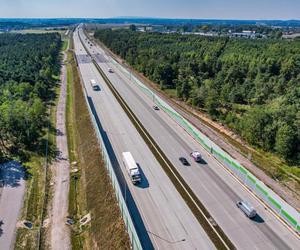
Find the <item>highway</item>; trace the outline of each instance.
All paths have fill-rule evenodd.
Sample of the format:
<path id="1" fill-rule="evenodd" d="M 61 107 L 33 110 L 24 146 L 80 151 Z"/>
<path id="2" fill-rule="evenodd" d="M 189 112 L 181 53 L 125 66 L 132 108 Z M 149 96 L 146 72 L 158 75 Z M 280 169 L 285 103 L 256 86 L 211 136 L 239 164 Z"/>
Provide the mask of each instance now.
<path id="1" fill-rule="evenodd" d="M 86 52 L 79 39 L 77 29 L 74 35 L 75 52 L 79 68 L 89 100 L 93 109 L 97 115 L 97 122 L 113 163 L 122 188 L 124 188 L 124 195 L 136 226 L 144 249 L 215 249 L 215 247 L 171 182 L 123 110 L 107 86 Z M 121 154 L 126 151 L 130 151 L 139 165 L 142 172 L 142 183 L 136 186 L 132 184 L 122 163 Z M 95 79 L 100 87 L 100 91 L 94 91 L 91 86 L 90 79 Z"/>
<path id="2" fill-rule="evenodd" d="M 182 176 L 189 185 L 193 191 L 208 210 L 214 219 L 233 243 L 237 249 L 300 249 L 300 240 L 260 202 L 255 198 L 226 171 L 218 161 L 209 154 L 196 142 L 187 134 L 187 132 L 171 119 L 167 114 L 162 111 L 156 111 L 151 107 L 154 105 L 153 101 L 148 97 L 117 68 L 110 62 L 108 54 L 101 48 L 98 45 L 90 47 L 86 41 L 86 46 L 95 57 L 98 64 L 105 73 L 111 82 L 138 118 Z M 255 208 L 259 215 L 255 220 L 249 220 L 236 206 L 236 202 L 241 199 L 249 201 Z M 189 155 L 192 150 L 198 150 L 202 155 L 204 161 L 200 164 L 193 162 Z M 186 157 L 192 165 L 188 167 L 182 166 L 178 159 L 182 156 Z M 86 38 L 82 31 L 80 34 L 84 42 Z M 108 73 L 109 68 L 113 69 L 114 73 Z"/>

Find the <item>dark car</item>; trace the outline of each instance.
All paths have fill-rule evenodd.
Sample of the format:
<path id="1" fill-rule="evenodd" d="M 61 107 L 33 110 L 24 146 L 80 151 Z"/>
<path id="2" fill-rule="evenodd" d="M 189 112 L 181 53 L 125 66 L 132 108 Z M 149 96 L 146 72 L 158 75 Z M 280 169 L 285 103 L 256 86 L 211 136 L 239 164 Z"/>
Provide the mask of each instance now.
<path id="1" fill-rule="evenodd" d="M 179 158 L 179 159 L 182 164 L 186 166 L 189 166 L 190 165 L 186 158 L 182 157 Z"/>

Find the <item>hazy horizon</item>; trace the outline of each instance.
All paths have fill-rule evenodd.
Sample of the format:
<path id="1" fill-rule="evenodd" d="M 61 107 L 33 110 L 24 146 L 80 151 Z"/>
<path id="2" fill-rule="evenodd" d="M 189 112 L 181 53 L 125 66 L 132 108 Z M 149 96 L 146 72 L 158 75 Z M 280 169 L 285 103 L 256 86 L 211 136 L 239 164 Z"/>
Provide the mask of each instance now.
<path id="1" fill-rule="evenodd" d="M 191 0 L 187 1 L 177 0 L 167 0 L 163 1 L 157 0 L 148 1 L 144 0 L 88 0 L 84 1 L 76 0 L 46 0 L 42 1 L 32 0 L 0 0 L 1 7 L 0 14 L 0 18 L 122 18 L 127 17 L 136 18 L 134 17 L 177 19 L 204 19 L 237 20 L 300 20 L 300 1 L 296 0 L 252 0 L 251 2 L 244 0 L 210 0 L 209 2 L 201 0 Z"/>

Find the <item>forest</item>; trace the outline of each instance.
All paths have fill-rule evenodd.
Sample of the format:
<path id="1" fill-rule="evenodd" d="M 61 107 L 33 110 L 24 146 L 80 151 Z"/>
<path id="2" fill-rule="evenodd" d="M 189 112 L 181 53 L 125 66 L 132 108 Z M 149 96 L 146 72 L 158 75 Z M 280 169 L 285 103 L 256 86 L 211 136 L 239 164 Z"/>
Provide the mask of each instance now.
<path id="1" fill-rule="evenodd" d="M 26 151 L 37 150 L 44 134 L 47 123 L 47 106 L 51 103 L 53 96 L 53 88 L 57 81 L 54 76 L 59 74 L 59 53 L 61 46 L 61 39 L 59 33 L 39 34 L 9 34 L 5 33 L 0 35 L 0 160 L 4 158 L 19 155 Z"/>
<path id="2" fill-rule="evenodd" d="M 289 163 L 300 164 L 300 41 L 289 41 L 277 39 L 251 39 L 216 37 L 206 37 L 191 35 L 151 33 L 120 29 L 114 30 L 104 29 L 95 31 L 95 37 L 101 41 L 115 53 L 124 59 L 134 68 L 159 85 L 162 90 L 170 90 L 176 93 L 176 97 L 195 107 L 209 114 L 212 119 L 220 121 L 237 133 L 251 145 L 276 154 Z"/>

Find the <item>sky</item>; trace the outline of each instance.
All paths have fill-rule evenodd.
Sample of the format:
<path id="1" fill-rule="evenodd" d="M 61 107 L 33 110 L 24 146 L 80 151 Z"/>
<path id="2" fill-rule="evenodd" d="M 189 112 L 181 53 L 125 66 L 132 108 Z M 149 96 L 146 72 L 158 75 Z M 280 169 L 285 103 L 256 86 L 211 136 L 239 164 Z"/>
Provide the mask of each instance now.
<path id="1" fill-rule="evenodd" d="M 72 17 L 95 18 L 120 17 L 128 16 L 145 17 L 179 18 L 198 19 L 293 19 L 300 19 L 300 0 L 0 0 L 0 18 L 65 18 Z"/>

